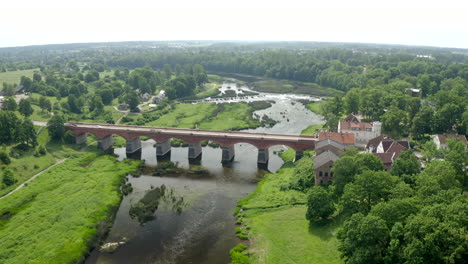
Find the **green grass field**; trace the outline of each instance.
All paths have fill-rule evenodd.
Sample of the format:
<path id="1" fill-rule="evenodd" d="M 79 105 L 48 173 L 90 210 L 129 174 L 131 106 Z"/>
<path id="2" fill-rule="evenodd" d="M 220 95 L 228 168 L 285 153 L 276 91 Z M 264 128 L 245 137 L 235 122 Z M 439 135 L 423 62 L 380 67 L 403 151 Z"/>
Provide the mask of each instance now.
<path id="1" fill-rule="evenodd" d="M 217 109 L 218 108 L 216 104 L 204 103 L 199 104 L 176 104 L 175 109 L 164 115 L 155 121 L 145 124 L 148 126 L 175 127 L 180 128 L 195 128 L 196 124 L 200 124 L 209 117 L 212 116 Z"/>
<path id="2" fill-rule="evenodd" d="M 9 84 L 18 84 L 20 83 L 20 79 L 22 76 L 26 76 L 27 77 L 32 78 L 34 71 L 39 70 L 37 69 L 31 69 L 27 70 L 22 70 L 6 72 L 1 72 L 0 75 L 0 84 L 4 84 L 2 83 L 5 82 Z"/>
<path id="3" fill-rule="evenodd" d="M 300 160 L 294 163 L 287 161 L 277 173 L 265 175 L 264 179 L 259 183 L 255 191 L 245 198 L 239 201 L 238 206 L 243 209 L 238 216 L 242 221 L 242 229 L 247 231 L 250 243 L 249 251 L 250 255 L 249 263 L 265 263 L 269 264 L 298 263 L 308 264 L 313 263 L 341 263 L 335 234 L 341 223 L 336 221 L 324 226 L 310 225 L 305 217 L 306 209 L 305 203 L 307 198 L 306 194 L 289 188 L 291 184 L 302 178 L 300 174 L 312 165 L 311 157 L 305 156 Z"/>
<path id="4" fill-rule="evenodd" d="M 253 109 L 246 104 L 238 103 L 236 104 L 223 104 L 223 111 L 220 112 L 214 117 L 209 120 L 202 122 L 199 126 L 200 129 L 221 130 L 238 130 L 257 127 L 261 125 L 260 123 L 252 118 L 252 113 Z"/>
<path id="5" fill-rule="evenodd" d="M 307 108 L 311 111 L 317 114 L 321 114 L 322 112 L 321 105 L 322 105 L 326 102 L 324 101 L 320 101 L 318 102 L 310 103 L 306 105 L 306 109 Z"/>
<path id="6" fill-rule="evenodd" d="M 213 103 L 200 103 L 198 104 L 179 104 L 175 105 L 175 109 L 163 115 L 157 120 L 147 123 L 144 125 L 151 126 L 187 128 L 194 128 L 214 130 L 237 130 L 256 127 L 260 126 L 260 123 L 252 118 L 253 107 L 243 103 L 218 105 Z"/>
<path id="7" fill-rule="evenodd" d="M 301 131 L 301 134 L 304 135 L 313 135 L 317 134 L 318 131 L 323 128 L 323 124 L 315 124 L 317 125 L 313 125 L 309 126 L 305 129 Z"/>
<path id="8" fill-rule="evenodd" d="M 247 211 L 248 222 L 251 229 L 251 234 L 253 241 L 250 251 L 254 253 L 251 262 L 256 263 L 279 264 L 302 264 L 343 263 L 340 259 L 339 253 L 337 249 L 337 239 L 335 235 L 339 225 L 321 226 L 310 226 L 309 221 L 305 220 L 306 206 L 284 207 L 257 212 L 251 212 Z"/>
<path id="9" fill-rule="evenodd" d="M 5 198 L 0 201 L 0 245 L 0 263 L 81 263 L 84 259 L 85 254 L 91 247 L 96 245 L 98 236 L 102 235 L 110 224 L 111 216 L 119 204 L 121 195 L 118 190 L 128 172 L 135 170 L 137 163 L 127 162 L 117 162 L 116 158 L 108 156 L 97 157 L 95 153 L 80 153 L 75 157 L 55 167 L 37 178 L 19 191 Z"/>

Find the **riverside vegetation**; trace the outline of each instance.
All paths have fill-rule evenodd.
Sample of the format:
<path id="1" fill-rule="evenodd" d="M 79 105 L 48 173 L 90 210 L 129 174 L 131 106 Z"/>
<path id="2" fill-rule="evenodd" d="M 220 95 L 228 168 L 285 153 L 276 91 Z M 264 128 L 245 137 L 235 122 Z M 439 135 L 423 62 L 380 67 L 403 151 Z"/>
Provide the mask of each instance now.
<path id="1" fill-rule="evenodd" d="M 123 183 L 127 173 L 136 169 L 137 163 L 128 161 L 118 162 L 115 158 L 108 156 L 98 156 L 94 153 L 75 153 L 71 158 L 53 169 L 35 179 L 20 191 L 0 200 L 0 263 L 27 263 L 33 260 L 37 263 L 77 263 L 82 261 L 87 252 L 99 242 L 100 237 L 104 235 L 112 223 L 112 217 L 119 205 L 120 199 L 119 187 Z"/>
<path id="2" fill-rule="evenodd" d="M 6 98 L 1 111 L 44 121 L 63 115 L 64 120 L 114 123 L 122 119 L 122 123 L 143 125 L 152 123 L 177 127 L 220 129 L 241 129 L 261 125 L 261 120 L 251 118 L 252 107 L 247 104 L 179 106 L 177 102 L 217 95 L 216 88 L 223 79 L 206 71 L 235 74 L 261 91 L 278 92 L 299 92 L 322 96 L 335 96 L 324 102 L 307 105 L 309 109 L 324 116 L 324 128 L 334 129 L 339 119 L 345 114 L 361 112 L 368 121 L 382 121 L 382 131 L 395 138 L 412 137 L 416 150 L 421 150 L 426 169 L 421 173 L 415 155 L 406 153 L 397 160 L 391 173 L 383 172 L 379 163 L 366 156 L 350 151 L 338 160 L 335 170 L 336 180 L 331 186 L 300 189 L 308 172 L 295 172 L 307 161 L 287 162 L 277 174 L 286 176 L 280 179 L 273 174 L 266 177 L 254 193 L 239 203 L 239 222 L 243 224 L 235 231 L 240 238 L 251 238 L 248 248 L 240 245 L 231 251 L 234 263 L 256 262 L 281 263 L 306 261 L 313 262 L 339 262 L 339 254 L 345 263 L 462 263 L 467 257 L 466 226 L 467 202 L 461 191 L 467 189 L 466 148 L 452 142 L 448 150 L 437 151 L 429 136 L 435 133 L 457 133 L 466 135 L 468 127 L 467 98 L 468 74 L 466 50 L 376 45 L 317 43 L 241 43 L 225 45 L 217 44 L 200 47 L 199 43 L 181 42 L 184 49 L 173 48 L 167 43 L 142 42 L 137 45 L 121 42 L 118 47 L 90 44 L 4 48 L 0 49 L 0 78 Z M 0 260 L 22 262 L 22 255 L 34 257 L 47 262 L 54 257 L 66 263 L 81 260 L 95 226 L 94 217 L 70 210 L 66 212 L 74 216 L 68 226 L 79 226 L 84 221 L 90 229 L 71 229 L 73 240 L 67 240 L 49 223 L 64 223 L 64 218 L 49 200 L 40 200 L 52 192 L 61 190 L 76 200 L 63 199 L 74 206 L 87 196 L 74 197 L 72 193 L 81 191 L 76 181 L 94 178 L 83 171 L 88 178 L 76 177 L 66 190 L 59 188 L 42 190 L 29 188 L 47 180 L 48 172 L 9 197 L 0 200 L 0 208 L 9 208 L 0 214 L 0 233 L 14 230 L 16 234 L 7 233 L 8 237 L 27 241 L 39 222 L 51 244 L 32 236 L 37 241 L 33 249 L 11 244 L 11 239 L 2 240 Z M 38 137 L 39 146 L 34 146 L 18 155 L 16 142 L 1 138 L 2 182 L 10 186 L 0 192 L 5 193 L 58 159 L 72 158 L 50 172 L 60 169 L 66 178 L 65 164 L 70 165 L 80 155 L 72 148 L 40 141 L 44 131 Z M 143 94 L 153 95 L 165 89 L 168 98 L 154 110 L 141 103 Z M 13 99 L 15 83 L 23 85 L 30 98 L 16 106 Z M 33 214 L 37 221 L 26 226 L 17 221 L 25 212 Z M 136 113 L 140 104 L 142 113 L 125 114 L 115 109 L 123 101 Z M 281 154 L 287 160 L 292 160 L 295 154 L 289 150 Z M 49 212 L 35 201 L 40 201 L 54 209 Z M 96 205 L 85 213 L 99 208 L 106 211 L 106 205 Z M 309 127 L 302 133 L 311 134 L 316 128 Z M 4 204 L 18 196 L 20 202 Z M 413 96 L 411 88 L 418 88 L 420 93 Z M 43 220 L 49 216 L 56 216 L 49 222 Z M 33 206 L 43 212 L 29 211 Z M 113 182 L 103 182 L 110 189 Z M 320 197 L 328 199 L 312 199 L 308 197 Z M 392 218 L 396 210 L 399 218 Z"/>

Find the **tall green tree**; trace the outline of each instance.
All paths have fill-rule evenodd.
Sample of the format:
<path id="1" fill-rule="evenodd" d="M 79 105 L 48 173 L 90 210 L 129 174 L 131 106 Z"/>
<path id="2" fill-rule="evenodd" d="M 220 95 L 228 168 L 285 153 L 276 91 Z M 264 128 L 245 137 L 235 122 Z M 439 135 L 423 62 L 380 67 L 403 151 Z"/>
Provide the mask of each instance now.
<path id="1" fill-rule="evenodd" d="M 373 215 L 364 216 L 363 214 L 358 213 L 353 215 L 352 215 L 350 219 L 344 223 L 343 227 L 338 231 L 337 236 L 339 243 L 338 248 L 342 253 L 345 263 L 352 264 L 360 264 L 364 263 L 369 264 L 380 264 L 384 263 L 384 259 L 389 241 L 389 231 L 385 221 L 378 217 Z"/>
<path id="2" fill-rule="evenodd" d="M 0 144 L 9 144 L 14 143 L 15 139 L 16 131 L 17 128 L 18 118 L 13 111 L 0 111 Z"/>
<path id="3" fill-rule="evenodd" d="M 321 186 L 314 186 L 308 191 L 307 206 L 306 219 L 310 221 L 315 222 L 325 219 L 332 215 L 335 209 L 333 201 L 333 195 L 330 191 L 325 188 Z"/>
<path id="4" fill-rule="evenodd" d="M 394 108 L 390 108 L 382 117 L 382 126 L 383 132 L 388 134 L 394 138 L 399 138 L 406 135 L 408 132 L 407 128 L 409 124 L 409 120 L 407 112 Z"/>
<path id="5" fill-rule="evenodd" d="M 52 107 L 51 103 L 49 99 L 43 96 L 42 95 L 39 99 L 39 106 L 43 112 L 44 111 L 46 110 L 50 112 Z"/>
<path id="6" fill-rule="evenodd" d="M 423 107 L 415 116 L 413 119 L 412 124 L 411 131 L 414 137 L 418 139 L 422 138 L 424 135 L 431 134 L 432 132 L 432 119 L 433 121 L 434 111 L 429 107 Z"/>
<path id="7" fill-rule="evenodd" d="M 26 119 L 19 122 L 18 121 L 15 138 L 16 136 L 16 142 L 24 146 L 33 147 L 37 146 L 37 136 L 32 121 L 28 119 Z"/>
<path id="8" fill-rule="evenodd" d="M 344 192 L 341 198 L 341 202 L 345 211 L 352 212 L 360 212 L 365 213 L 369 212 L 372 206 L 388 198 L 392 190 L 398 182 L 398 177 L 394 176 L 387 172 L 381 171 L 370 171 L 366 170 L 362 174 L 356 175 L 354 182 L 347 184 L 344 189 Z"/>
<path id="9" fill-rule="evenodd" d="M 34 110 L 32 107 L 29 99 L 21 99 L 19 103 L 19 111 L 23 116 L 28 117 L 33 114 Z"/>
<path id="10" fill-rule="evenodd" d="M 16 111 L 18 106 L 16 102 L 14 97 L 9 97 L 11 96 L 7 97 L 6 97 L 3 102 L 2 109 L 5 110 L 12 111 Z"/>
<path id="11" fill-rule="evenodd" d="M 65 133 L 65 129 L 64 125 L 65 121 L 62 115 L 58 114 L 56 115 L 55 115 L 48 121 L 47 126 L 48 131 L 50 136 L 53 140 L 61 140 L 63 137 Z"/>

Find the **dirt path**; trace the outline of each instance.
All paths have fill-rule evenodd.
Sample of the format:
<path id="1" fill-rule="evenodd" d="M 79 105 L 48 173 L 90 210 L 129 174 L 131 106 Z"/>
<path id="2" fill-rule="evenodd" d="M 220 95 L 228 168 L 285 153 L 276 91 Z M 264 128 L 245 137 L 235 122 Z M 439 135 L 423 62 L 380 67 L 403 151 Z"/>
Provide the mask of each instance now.
<path id="1" fill-rule="evenodd" d="M 14 193 L 24 187 L 25 185 L 33 180 L 40 175 L 46 172 L 50 169 L 62 163 L 67 160 L 67 158 L 65 159 L 59 160 L 58 159 L 56 163 L 48 167 L 40 172 L 36 174 L 32 177 L 20 185 L 12 191 L 1 197 L 0 196 L 0 200 Z"/>

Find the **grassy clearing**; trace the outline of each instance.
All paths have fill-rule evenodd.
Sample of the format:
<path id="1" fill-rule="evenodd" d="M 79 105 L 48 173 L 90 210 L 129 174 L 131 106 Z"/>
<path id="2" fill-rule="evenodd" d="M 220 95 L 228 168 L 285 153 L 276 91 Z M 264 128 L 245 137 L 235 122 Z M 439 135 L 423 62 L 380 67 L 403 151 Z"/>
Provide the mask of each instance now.
<path id="1" fill-rule="evenodd" d="M 255 253 L 252 258 L 252 263 L 284 264 L 287 263 L 302 263 L 306 264 L 315 263 L 342 263 L 337 248 L 338 243 L 335 234 L 339 225 L 321 226 L 310 226 L 309 221 L 305 220 L 306 206 L 295 206 L 293 207 L 284 207 L 277 209 L 269 209 L 268 211 L 254 212 L 247 211 L 246 214 L 253 238 L 253 242 L 250 251 Z"/>
<path id="2" fill-rule="evenodd" d="M 97 242 L 97 238 L 105 232 L 109 226 L 110 220 L 109 216 L 113 215 L 120 201 L 119 186 L 124 182 L 124 178 L 128 173 L 136 168 L 137 163 L 125 162 L 117 162 L 115 158 L 108 156 L 97 157 L 95 153 L 81 153 L 78 157 L 69 160 L 55 167 L 28 184 L 25 188 L 0 201 L 0 216 L 5 216 L 0 221 L 0 263 L 77 263 L 82 262 L 86 252 Z"/>
<path id="3" fill-rule="evenodd" d="M 18 181 L 14 184 L 6 188 L 1 189 L 2 186 L 0 184 L 0 196 L 2 196 L 13 190 L 18 186 L 26 181 L 36 174 L 50 166 L 56 163 L 57 160 L 67 158 L 76 155 L 76 151 L 83 146 L 75 145 L 68 145 L 54 142 L 50 142 L 47 128 L 43 128 L 37 138 L 38 145 L 46 146 L 47 151 L 45 155 L 39 156 L 34 156 L 35 150 L 31 149 L 25 152 L 22 152 L 20 157 L 16 158 L 11 157 L 11 164 L 7 165 L 15 171 L 15 176 Z M 12 146 L 6 148 L 7 152 L 11 152 Z M 97 152 L 97 148 L 91 147 L 91 150 Z M 2 171 L 0 168 L 0 180 L 2 176 Z M 88 141 L 92 141 L 91 136 Z"/>
<path id="4" fill-rule="evenodd" d="M 49 112 L 45 111 L 43 111 L 36 105 L 32 105 L 32 107 L 34 110 L 33 114 L 29 117 L 33 120 L 42 121 L 48 121 L 52 116 Z"/>
<path id="5" fill-rule="evenodd" d="M 272 208 L 296 204 L 305 204 L 306 200 L 306 195 L 305 193 L 287 188 L 290 182 L 296 177 L 295 172 L 295 165 L 291 162 L 286 162 L 280 170 L 273 174 L 266 174 L 253 193 L 238 202 L 238 205 L 245 210 Z"/>
<path id="6" fill-rule="evenodd" d="M 218 75 L 214 74 L 208 74 L 207 77 L 208 77 L 208 81 L 211 83 L 220 83 L 220 84 L 224 82 L 225 78 L 222 77 Z"/>
<path id="7" fill-rule="evenodd" d="M 253 119 L 252 114 L 254 108 L 244 103 L 228 104 L 201 103 L 197 104 L 178 104 L 173 107 L 175 108 L 164 114 L 159 119 L 147 123 L 144 125 L 151 126 L 186 128 L 194 128 L 214 130 L 239 130 L 241 129 L 257 127 L 261 125 L 259 122 Z"/>
<path id="8" fill-rule="evenodd" d="M 34 71 L 39 70 L 37 69 L 30 69 L 28 70 L 22 70 L 6 72 L 1 72 L 0 75 L 0 84 L 4 84 L 2 83 L 5 82 L 9 84 L 19 84 L 20 82 L 21 77 L 24 76 L 31 78 L 32 78 Z"/>
<path id="9" fill-rule="evenodd" d="M 18 182 L 6 188 L 0 190 L 0 196 L 2 196 L 13 190 L 18 186 L 36 174 L 48 167 L 52 165 L 56 162 L 55 158 L 49 153 L 43 156 L 38 157 L 34 156 L 34 150 L 29 150 L 28 152 L 24 153 L 19 159 L 11 158 L 11 164 L 8 166 L 15 172 L 15 176 Z M 3 169 L 1 173 L 3 175 Z"/>
<path id="10" fill-rule="evenodd" d="M 305 129 L 301 131 L 301 134 L 304 135 L 313 135 L 317 134 L 318 131 L 323 128 L 323 124 L 315 124 L 317 125 L 313 125 L 309 126 Z"/>
<path id="11" fill-rule="evenodd" d="M 302 159 L 294 163 L 287 161 L 276 174 L 267 174 L 253 193 L 238 202 L 238 207 L 243 209 L 238 211 L 238 220 L 243 224 L 239 229 L 246 233 L 250 241 L 249 251 L 250 255 L 249 263 L 266 263 L 270 264 L 297 263 L 341 263 L 335 234 L 341 223 L 337 222 L 324 226 L 312 226 L 305 218 L 306 208 L 305 204 L 307 198 L 305 193 L 289 188 L 304 179 L 303 174 L 310 170 L 313 161 L 306 154 Z"/>
<path id="12" fill-rule="evenodd" d="M 318 102 L 310 103 L 306 105 L 306 108 L 313 112 L 317 114 L 322 114 L 321 104 L 322 105 L 326 102 L 324 101 L 320 101 Z"/>
<path id="13" fill-rule="evenodd" d="M 214 114 L 214 113 L 218 108 L 216 104 L 204 103 L 199 104 L 179 104 L 175 106 L 175 109 L 164 115 L 155 121 L 145 124 L 151 126 L 171 127 L 182 128 L 195 128 L 197 123 L 199 124 Z"/>
<path id="14" fill-rule="evenodd" d="M 199 126 L 200 129 L 223 130 L 238 130 L 257 127 L 261 125 L 260 123 L 252 118 L 252 113 L 253 109 L 246 104 L 240 103 L 234 104 L 223 104 L 218 106 L 224 108 L 216 116 L 209 120 L 202 122 Z"/>

